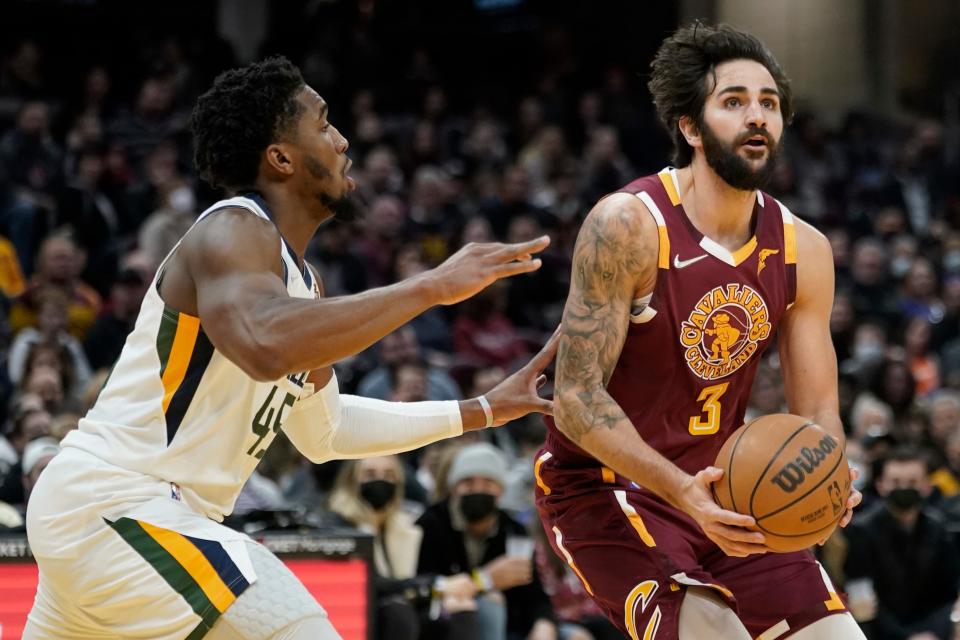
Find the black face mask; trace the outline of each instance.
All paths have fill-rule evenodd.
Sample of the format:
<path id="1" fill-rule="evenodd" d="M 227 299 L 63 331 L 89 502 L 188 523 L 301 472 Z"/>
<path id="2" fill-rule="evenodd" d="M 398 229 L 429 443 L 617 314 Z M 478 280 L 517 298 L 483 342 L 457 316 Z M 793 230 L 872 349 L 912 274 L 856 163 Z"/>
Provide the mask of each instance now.
<path id="1" fill-rule="evenodd" d="M 360 484 L 360 495 L 373 509 L 379 511 L 391 501 L 396 494 L 396 483 L 384 480 L 373 480 L 364 482 Z"/>
<path id="2" fill-rule="evenodd" d="M 923 499 L 918 489 L 914 488 L 895 488 L 890 491 L 886 498 L 887 503 L 892 510 L 899 511 L 908 511 L 920 505 Z"/>
<path id="3" fill-rule="evenodd" d="M 460 508 L 466 520 L 471 523 L 478 522 L 492 513 L 496 508 L 496 499 L 494 495 L 483 493 L 473 493 L 464 495 L 460 497 Z"/>

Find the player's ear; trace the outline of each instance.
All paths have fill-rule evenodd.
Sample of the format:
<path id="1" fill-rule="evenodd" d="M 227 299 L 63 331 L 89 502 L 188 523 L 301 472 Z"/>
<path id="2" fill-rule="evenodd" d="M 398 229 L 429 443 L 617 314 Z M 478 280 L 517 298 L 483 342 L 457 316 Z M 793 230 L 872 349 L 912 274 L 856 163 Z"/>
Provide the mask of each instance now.
<path id="1" fill-rule="evenodd" d="M 288 146 L 282 143 L 270 144 L 265 151 L 265 160 L 268 166 L 275 171 L 283 175 L 290 176 L 293 172 L 293 167 L 291 151 Z"/>
<path id="2" fill-rule="evenodd" d="M 687 143 L 692 147 L 697 147 L 702 146 L 699 128 L 693 118 L 686 116 L 682 116 L 679 120 L 677 125 L 681 133 L 684 137 Z"/>

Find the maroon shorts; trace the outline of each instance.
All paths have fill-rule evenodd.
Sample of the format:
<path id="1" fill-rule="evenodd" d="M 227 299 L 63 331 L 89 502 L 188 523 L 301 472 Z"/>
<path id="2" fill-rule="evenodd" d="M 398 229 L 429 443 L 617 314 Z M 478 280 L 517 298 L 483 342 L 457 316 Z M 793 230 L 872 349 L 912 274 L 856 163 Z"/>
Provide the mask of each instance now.
<path id="1" fill-rule="evenodd" d="M 753 555 L 746 558 L 729 557 L 710 541 L 690 517 L 603 467 L 562 468 L 545 449 L 539 452 L 535 464 L 537 509 L 554 551 L 572 567 L 595 602 L 604 610 L 608 618 L 633 640 L 677 639 L 680 606 L 687 586 L 711 587 L 729 603 L 753 637 L 783 638 L 823 617 L 847 611 L 844 602 L 811 552 Z"/>

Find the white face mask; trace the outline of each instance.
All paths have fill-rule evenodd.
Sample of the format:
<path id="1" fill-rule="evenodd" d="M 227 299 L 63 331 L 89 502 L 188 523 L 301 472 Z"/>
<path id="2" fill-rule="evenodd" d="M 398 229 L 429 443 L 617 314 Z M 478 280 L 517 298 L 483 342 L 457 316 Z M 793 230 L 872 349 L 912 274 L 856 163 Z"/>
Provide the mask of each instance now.
<path id="1" fill-rule="evenodd" d="M 168 196 L 168 202 L 171 208 L 181 213 L 192 214 L 196 213 L 196 200 L 193 192 L 188 186 L 182 186 L 173 190 Z"/>
<path id="2" fill-rule="evenodd" d="M 882 358 L 884 351 L 883 345 L 879 343 L 871 341 L 858 342 L 854 347 L 854 358 L 863 362 L 873 362 Z"/>

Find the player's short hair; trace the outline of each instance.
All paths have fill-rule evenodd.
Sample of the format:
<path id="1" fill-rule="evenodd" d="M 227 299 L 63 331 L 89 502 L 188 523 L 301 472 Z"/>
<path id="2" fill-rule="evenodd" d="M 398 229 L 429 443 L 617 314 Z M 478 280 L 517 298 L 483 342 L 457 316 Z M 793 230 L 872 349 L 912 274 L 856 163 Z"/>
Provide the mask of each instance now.
<path id="1" fill-rule="evenodd" d="M 742 59 L 753 60 L 765 66 L 775 80 L 780 96 L 780 107 L 786 124 L 793 118 L 793 97 L 790 82 L 769 49 L 757 38 L 727 25 L 711 26 L 696 22 L 678 30 L 664 41 L 651 64 L 652 73 L 648 85 L 659 117 L 674 145 L 673 163 L 680 168 L 689 165 L 693 157 L 693 149 L 686 141 L 678 127 L 679 120 L 685 115 L 693 119 L 698 128 L 703 124 L 703 104 L 716 83 L 716 67 L 729 60 Z"/>
<path id="2" fill-rule="evenodd" d="M 298 68 L 283 56 L 274 56 L 245 67 L 226 71 L 216 78 L 212 87 L 198 99 L 191 116 L 191 125 L 195 146 L 195 163 L 199 174 L 213 186 L 236 190 L 252 187 L 257 177 L 261 154 L 268 145 L 286 137 L 301 111 L 296 96 L 305 83 Z"/>

